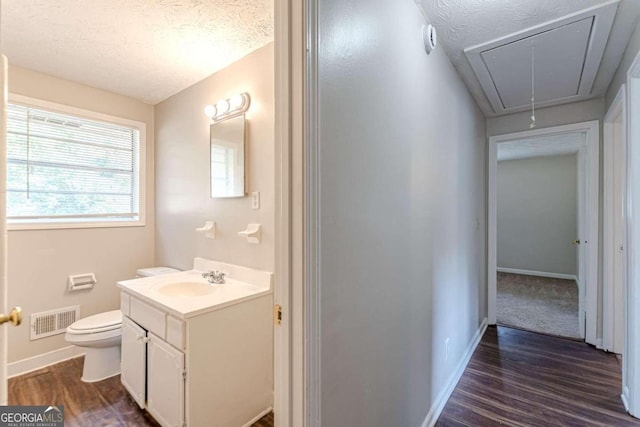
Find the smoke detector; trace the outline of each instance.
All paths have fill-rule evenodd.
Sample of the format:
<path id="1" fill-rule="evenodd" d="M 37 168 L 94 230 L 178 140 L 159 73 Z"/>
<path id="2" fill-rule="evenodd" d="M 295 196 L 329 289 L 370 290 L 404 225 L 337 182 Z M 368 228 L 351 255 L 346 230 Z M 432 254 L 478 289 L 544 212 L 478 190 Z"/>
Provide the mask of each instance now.
<path id="1" fill-rule="evenodd" d="M 427 54 L 429 54 L 436 48 L 437 44 L 437 36 L 435 27 L 430 24 L 422 26 L 422 34 L 423 40 Z"/>

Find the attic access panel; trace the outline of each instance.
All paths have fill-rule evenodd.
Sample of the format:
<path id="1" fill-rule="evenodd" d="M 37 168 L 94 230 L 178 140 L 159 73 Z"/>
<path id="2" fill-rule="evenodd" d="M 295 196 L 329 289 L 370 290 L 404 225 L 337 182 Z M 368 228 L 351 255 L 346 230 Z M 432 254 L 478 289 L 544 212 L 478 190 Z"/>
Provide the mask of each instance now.
<path id="1" fill-rule="evenodd" d="M 542 102 L 579 95 L 580 84 L 592 26 L 593 18 L 587 18 L 582 20 L 502 46 L 482 52 L 481 56 L 496 88 L 503 109 L 511 109 L 530 105 L 531 91 L 531 71 L 532 49 L 535 56 L 535 88 L 536 102 Z"/>
<path id="2" fill-rule="evenodd" d="M 618 0 L 591 8 L 479 45 L 465 49 L 465 53 L 494 111 L 498 114 L 507 114 L 526 110 L 530 107 L 531 89 L 531 44 L 535 43 L 535 83 L 536 107 L 543 107 L 586 99 L 590 95 L 617 9 Z"/>

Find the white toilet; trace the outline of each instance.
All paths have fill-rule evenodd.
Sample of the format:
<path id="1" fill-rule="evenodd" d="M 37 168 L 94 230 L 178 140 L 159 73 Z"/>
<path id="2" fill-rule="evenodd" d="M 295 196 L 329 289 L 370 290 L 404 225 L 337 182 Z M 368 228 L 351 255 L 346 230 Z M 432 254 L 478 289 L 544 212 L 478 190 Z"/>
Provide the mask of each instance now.
<path id="1" fill-rule="evenodd" d="M 78 320 L 67 328 L 65 340 L 74 345 L 84 348 L 85 354 L 82 381 L 87 382 L 93 382 L 102 380 L 120 373 L 120 353 L 122 314 L 119 309 L 94 315 Z"/>
<path id="2" fill-rule="evenodd" d="M 84 348 L 85 354 L 82 381 L 87 382 L 95 382 L 111 377 L 120 373 L 120 359 L 122 312 L 118 309 L 86 317 L 75 322 L 66 329 L 65 340 L 74 345 Z M 157 267 L 137 270 L 137 277 L 146 277 L 176 272 L 179 270 L 165 267 Z"/>

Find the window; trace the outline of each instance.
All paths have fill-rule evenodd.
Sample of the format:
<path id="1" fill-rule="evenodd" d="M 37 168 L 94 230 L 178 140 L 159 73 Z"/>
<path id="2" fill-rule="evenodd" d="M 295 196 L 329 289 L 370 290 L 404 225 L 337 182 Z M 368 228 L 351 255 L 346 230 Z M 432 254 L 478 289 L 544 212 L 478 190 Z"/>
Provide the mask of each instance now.
<path id="1" fill-rule="evenodd" d="M 62 106 L 44 108 L 10 101 L 7 114 L 7 219 L 10 229 L 95 227 L 104 226 L 144 225 L 143 216 L 144 201 L 141 190 L 143 154 L 140 140 L 144 140 L 144 124 Z"/>

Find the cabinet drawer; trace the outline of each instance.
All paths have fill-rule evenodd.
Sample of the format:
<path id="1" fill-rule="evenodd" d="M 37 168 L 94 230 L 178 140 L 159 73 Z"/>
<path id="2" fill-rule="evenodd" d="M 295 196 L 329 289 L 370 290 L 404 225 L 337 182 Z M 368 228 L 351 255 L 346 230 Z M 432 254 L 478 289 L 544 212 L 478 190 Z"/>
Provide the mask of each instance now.
<path id="1" fill-rule="evenodd" d="M 185 350 L 185 338 L 184 340 L 185 332 L 184 334 L 185 327 L 184 322 L 171 316 L 167 316 L 166 340 L 172 345 L 180 349 Z"/>
<path id="2" fill-rule="evenodd" d="M 130 300 L 129 315 L 133 320 L 144 328 L 152 332 L 162 339 L 165 339 L 166 319 L 166 314 L 162 311 L 147 304 L 136 298 L 131 297 Z"/>
<path id="3" fill-rule="evenodd" d="M 130 299 L 129 295 L 123 292 L 121 292 L 121 298 L 120 308 L 124 316 L 129 316 Z"/>

